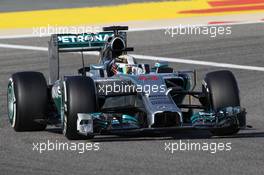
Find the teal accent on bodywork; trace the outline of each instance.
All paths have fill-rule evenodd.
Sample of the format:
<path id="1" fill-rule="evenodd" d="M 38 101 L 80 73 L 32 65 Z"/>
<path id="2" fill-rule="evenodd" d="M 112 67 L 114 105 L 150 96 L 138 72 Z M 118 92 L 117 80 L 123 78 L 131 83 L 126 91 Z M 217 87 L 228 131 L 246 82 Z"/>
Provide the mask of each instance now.
<path id="1" fill-rule="evenodd" d="M 9 81 L 8 86 L 7 93 L 8 109 L 8 117 L 11 124 L 12 126 L 13 122 L 13 119 L 16 111 L 15 110 L 15 100 L 16 102 L 15 96 L 13 82 L 11 81 Z"/>
<path id="2" fill-rule="evenodd" d="M 216 112 L 210 111 L 198 112 L 194 114 L 191 118 L 191 123 L 194 125 L 205 124 L 209 124 L 220 123 L 225 121 L 230 118 L 237 118 L 237 116 L 241 113 L 242 109 L 238 106 L 236 107 L 227 107 L 220 110 Z"/>
<path id="3" fill-rule="evenodd" d="M 156 68 L 164 67 L 168 67 L 168 65 L 169 65 L 167 61 L 162 61 L 160 62 L 156 62 L 155 65 Z"/>
<path id="4" fill-rule="evenodd" d="M 123 121 L 124 121 L 131 122 L 129 121 L 133 122 L 138 123 L 138 120 L 136 118 L 129 115 L 123 114 L 122 117 Z"/>
<path id="5" fill-rule="evenodd" d="M 89 114 L 93 116 L 91 117 L 98 118 L 96 117 L 102 114 L 103 113 L 99 112 L 95 112 L 97 113 L 91 113 Z"/>
<path id="6" fill-rule="evenodd" d="M 91 113 L 90 115 L 92 116 L 94 123 L 98 124 L 98 126 L 99 124 L 101 128 L 106 128 L 108 126 L 108 122 L 106 121 L 101 120 L 99 116 L 103 114 L 100 112 L 96 112 L 98 113 Z"/>
<path id="7" fill-rule="evenodd" d="M 194 114 L 191 118 L 191 122 L 194 123 L 201 121 L 201 122 L 206 123 L 211 123 L 215 122 L 215 120 L 216 118 L 214 113 L 210 112 L 198 112 Z"/>
<path id="8" fill-rule="evenodd" d="M 106 114 L 102 113 L 98 112 L 100 113 L 90 113 L 93 119 L 94 125 L 97 126 L 99 125 L 102 128 L 100 129 L 105 129 L 111 125 L 112 128 L 123 128 L 121 127 L 130 128 L 137 128 L 139 127 L 139 123 L 136 117 L 131 116 L 126 114 L 120 114 L 122 117 L 122 124 L 120 123 L 118 119 L 113 116 L 117 114 Z M 107 117 L 103 117 L 101 116 L 106 115 L 111 118 L 113 119 L 111 120 L 107 119 Z"/>

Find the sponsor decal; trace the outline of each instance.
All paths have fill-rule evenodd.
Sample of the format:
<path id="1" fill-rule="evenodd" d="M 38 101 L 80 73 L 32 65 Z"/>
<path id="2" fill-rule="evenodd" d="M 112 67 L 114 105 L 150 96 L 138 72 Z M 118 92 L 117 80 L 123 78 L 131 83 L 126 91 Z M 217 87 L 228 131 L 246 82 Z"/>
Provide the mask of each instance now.
<path id="1" fill-rule="evenodd" d="M 104 42 L 110 37 L 114 35 L 110 33 L 108 34 L 88 34 L 72 35 L 68 35 L 58 36 L 58 42 L 63 43 L 75 43 L 82 42 L 80 43 L 91 42 Z"/>

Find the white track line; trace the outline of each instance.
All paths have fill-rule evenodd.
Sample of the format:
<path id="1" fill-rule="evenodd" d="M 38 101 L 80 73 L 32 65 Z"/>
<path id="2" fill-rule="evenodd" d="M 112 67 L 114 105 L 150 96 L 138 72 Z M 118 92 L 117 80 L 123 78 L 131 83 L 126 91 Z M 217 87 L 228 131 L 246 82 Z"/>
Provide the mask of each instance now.
<path id="1" fill-rule="evenodd" d="M 210 66 L 214 67 L 229 68 L 236 69 L 249 70 L 260 71 L 264 71 L 264 67 L 251 66 L 241 65 L 225 63 L 219 63 L 215 62 L 203 61 L 191 60 L 182 58 L 182 59 L 177 58 L 159 57 L 155 56 L 137 55 L 131 55 L 138 59 L 147 60 L 156 60 L 172 62 L 177 63 L 190 64 L 197 65 Z"/>
<path id="2" fill-rule="evenodd" d="M 217 24 L 194 24 L 186 25 L 188 24 L 181 25 L 182 28 L 187 27 L 194 26 L 192 27 L 211 26 L 229 26 L 238 25 L 249 24 L 253 24 L 264 23 L 263 21 L 257 20 L 255 21 L 247 21 L 235 23 Z M 8 39 L 25 38 L 42 37 L 47 37 L 51 35 L 51 33 L 47 34 L 44 34 L 40 36 L 35 34 L 30 34 L 12 35 L 7 35 L 1 36 L 0 34 L 0 39 Z M 140 28 L 132 28 L 127 31 L 128 32 L 146 31 L 160 30 L 164 30 L 169 27 L 174 27 L 178 25 L 180 24 L 177 24 L 177 25 L 165 26 L 161 27 L 161 26 L 152 27 Z"/>
<path id="3" fill-rule="evenodd" d="M 212 62 L 206 61 L 202 61 L 186 59 L 182 58 L 183 59 L 175 58 L 161 57 L 153 56 L 141 55 L 134 54 L 130 55 L 133 56 L 137 59 L 146 60 L 150 60 L 155 61 L 155 60 L 172 62 L 175 63 L 179 63 L 188 64 L 199 65 L 208 66 L 226 68 L 238 69 L 247 70 L 260 71 L 264 72 L 264 67 L 250 66 L 233 64 L 223 63 Z M 25 50 L 45 51 L 48 51 L 48 48 L 44 47 L 28 46 L 21 45 L 3 44 L 0 43 L 0 48 L 20 49 Z M 89 55 L 99 55 L 98 52 L 87 52 L 84 54 Z"/>
<path id="4" fill-rule="evenodd" d="M 0 48 L 5 48 L 16 49 L 29 50 L 44 51 L 48 51 L 48 48 L 44 47 L 29 46 L 20 45 L 6 44 L 1 44 L 0 42 Z"/>

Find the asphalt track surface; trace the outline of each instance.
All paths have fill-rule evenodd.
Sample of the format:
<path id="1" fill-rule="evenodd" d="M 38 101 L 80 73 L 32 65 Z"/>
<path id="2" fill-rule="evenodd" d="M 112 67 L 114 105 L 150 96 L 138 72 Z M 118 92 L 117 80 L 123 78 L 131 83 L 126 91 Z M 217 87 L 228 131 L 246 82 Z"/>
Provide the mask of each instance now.
<path id="1" fill-rule="evenodd" d="M 162 1 L 160 0 L 74 0 L 74 2 L 70 0 L 56 0 L 56 3 L 52 0 L 44 0 L 46 1 L 40 0 L 1 0 L 0 5 L 0 12 L 22 11 L 40 10 L 53 9 L 69 8 L 86 7 L 101 6 L 118 5 L 131 3 L 144 2 L 149 2 Z"/>
<path id="2" fill-rule="evenodd" d="M 247 109 L 247 119 L 252 128 L 240 131 L 237 135 L 226 137 L 213 137 L 208 133 L 204 132 L 176 133 L 170 136 L 120 137 L 111 136 L 105 137 L 98 137 L 91 141 L 100 143 L 100 151 L 88 151 L 82 154 L 68 151 L 55 151 L 40 153 L 33 150 L 33 143 L 51 141 L 56 142 L 69 142 L 58 130 L 51 129 L 41 132 L 14 132 L 8 122 L 6 110 L 6 90 L 8 79 L 12 73 L 25 70 L 31 70 L 43 72 L 47 76 L 48 68 L 47 51 L 36 51 L 0 48 L 0 94 L 1 108 L 0 129 L 0 174 L 25 174 L 29 175 L 42 174 L 52 174 L 56 175 L 63 174 L 134 174 L 244 174 L 264 174 L 264 118 L 263 114 L 264 100 L 264 76 L 263 72 L 247 70 L 229 69 L 235 74 L 239 85 L 242 105 Z M 128 36 L 129 45 L 134 46 L 136 54 L 208 61 L 256 66 L 264 66 L 264 24 L 232 25 L 232 35 L 215 37 L 187 35 L 172 38 L 164 34 L 164 30 L 152 31 L 130 32 Z M 199 151 L 176 151 L 172 154 L 164 150 L 166 143 L 179 143 L 180 141 L 194 143 L 217 143 L 221 142 L 226 143 L 231 142 L 232 146 L 231 151 L 224 151 L 213 154 L 209 152 Z M 76 73 L 76 69 L 81 65 L 80 55 L 75 54 L 64 54 L 61 59 L 62 74 Z M 173 63 L 172 67 L 179 70 L 198 69 L 198 82 L 197 89 L 199 89 L 201 80 L 207 72 L 218 70 L 220 68 L 214 67 Z M 10 39 L 0 40 L 0 43 L 39 46 L 46 47 L 48 38 L 24 38 L 22 39 Z M 86 63 L 95 63 L 98 57 L 85 55 Z M 145 61 L 153 64 L 153 61 Z M 87 141 L 76 141 L 81 143 Z"/>

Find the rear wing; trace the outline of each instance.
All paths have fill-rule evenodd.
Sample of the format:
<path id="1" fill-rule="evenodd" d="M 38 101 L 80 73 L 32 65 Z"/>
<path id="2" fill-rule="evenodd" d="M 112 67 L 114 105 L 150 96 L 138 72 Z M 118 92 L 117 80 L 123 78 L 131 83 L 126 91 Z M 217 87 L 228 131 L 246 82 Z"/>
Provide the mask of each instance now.
<path id="1" fill-rule="evenodd" d="M 111 28 L 105 28 L 108 29 L 103 32 L 95 33 L 73 34 L 55 34 L 51 35 L 51 38 L 49 42 L 49 84 L 54 84 L 55 81 L 59 79 L 60 74 L 59 63 L 59 53 L 62 52 L 78 52 L 97 51 L 101 51 L 105 45 L 106 41 L 107 43 L 108 38 L 118 34 L 119 36 L 123 38 L 126 43 L 126 36 L 127 38 L 126 32 L 119 32 L 115 30 L 115 26 Z M 108 31 L 110 30 L 110 29 L 114 31 Z"/>

